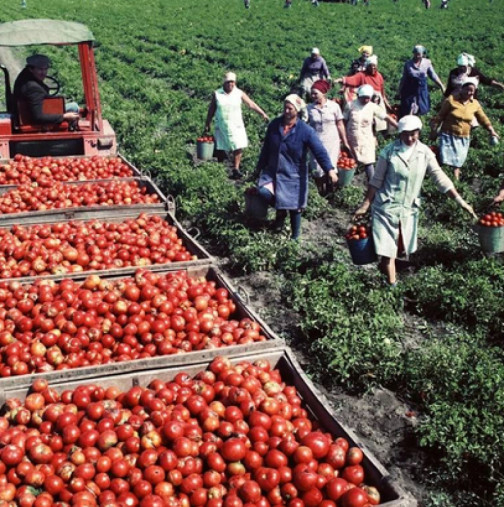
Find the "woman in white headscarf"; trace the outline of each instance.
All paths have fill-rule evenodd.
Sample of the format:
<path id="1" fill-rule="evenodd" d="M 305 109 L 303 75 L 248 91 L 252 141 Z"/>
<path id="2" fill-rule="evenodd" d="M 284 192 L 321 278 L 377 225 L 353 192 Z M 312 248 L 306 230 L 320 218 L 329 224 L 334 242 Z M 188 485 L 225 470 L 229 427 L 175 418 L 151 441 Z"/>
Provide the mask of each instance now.
<path id="1" fill-rule="evenodd" d="M 303 99 L 295 94 L 290 94 L 284 100 L 282 116 L 276 118 L 269 124 L 264 143 L 257 165 L 256 172 L 259 173 L 258 190 L 260 196 L 267 204 L 276 208 L 277 212 L 274 228 L 282 230 L 288 211 L 290 216 L 291 230 L 291 236 L 292 240 L 298 240 L 301 228 L 301 213 L 307 207 L 308 193 L 308 170 L 307 159 L 309 150 L 323 171 L 327 174 L 332 183 L 336 183 L 338 178 L 334 165 L 326 149 L 318 137 L 314 129 L 301 119 L 301 114 L 306 105 Z"/>
<path id="2" fill-rule="evenodd" d="M 457 181 L 460 177 L 460 170 L 467 157 L 470 143 L 471 126 L 474 119 L 486 129 L 494 139 L 499 137 L 477 99 L 474 98 L 478 85 L 477 78 L 466 78 L 458 92 L 446 98 L 442 104 L 439 113 L 431 120 L 431 138 L 435 138 L 439 128 L 439 153 L 442 164 L 452 167 L 454 171 L 454 176 Z"/>
<path id="3" fill-rule="evenodd" d="M 375 173 L 369 184 L 365 200 L 355 213 L 354 218 L 359 218 L 371 208 L 373 238 L 376 252 L 381 257 L 378 267 L 386 275 L 388 283 L 392 286 L 396 286 L 396 258 L 402 254 L 408 255 L 416 251 L 419 213 L 421 203 L 420 194 L 423 181 L 426 175 L 433 180 L 439 191 L 456 200 L 458 204 L 476 218 L 473 210 L 456 191 L 452 182 L 442 170 L 430 148 L 419 141 L 422 122 L 417 116 L 407 115 L 400 120 L 398 126 L 399 138 L 384 148 L 379 157 Z"/>
<path id="4" fill-rule="evenodd" d="M 372 101 L 378 104 L 384 112 L 392 110 L 385 94 L 384 79 L 382 75 L 378 70 L 378 59 L 376 55 L 372 55 L 366 59 L 365 66 L 365 70 L 357 73 L 351 76 L 346 76 L 334 81 L 343 84 L 345 93 L 345 99 L 348 103 L 355 99 L 355 92 L 361 85 L 372 85 L 374 92 Z M 378 132 L 387 130 L 387 123 L 376 118 L 375 123 L 375 130 Z"/>
<path id="5" fill-rule="evenodd" d="M 447 87 L 444 94 L 447 97 L 459 91 L 464 81 L 469 77 L 474 78 L 478 81 L 478 85 L 483 84 L 483 85 L 492 86 L 504 90 L 504 84 L 483 74 L 479 69 L 475 67 L 476 62 L 474 56 L 466 53 L 460 53 L 457 58 L 457 67 L 451 70 L 448 77 Z M 477 98 L 477 94 L 476 92 L 475 98 Z"/>
<path id="6" fill-rule="evenodd" d="M 208 133 L 214 114 L 216 120 L 215 131 L 216 149 L 232 153 L 233 157 L 233 168 L 231 177 L 236 179 L 241 177 L 240 166 L 243 151 L 248 145 L 248 140 L 243 120 L 241 107 L 243 103 L 251 109 L 261 115 L 266 122 L 269 119 L 266 113 L 244 92 L 236 86 L 236 74 L 232 72 L 227 72 L 224 77 L 223 86 L 214 92 L 208 110 L 204 131 Z"/>
<path id="7" fill-rule="evenodd" d="M 352 150 L 352 154 L 359 164 L 363 165 L 369 180 L 373 176 L 376 157 L 376 143 L 373 131 L 373 123 L 375 119 L 384 121 L 385 120 L 396 128 L 397 122 L 390 116 L 378 105 L 371 101 L 375 91 L 371 85 L 366 84 L 359 87 L 357 91 L 357 99 L 346 106 L 344 113 L 344 118 L 346 121 L 346 129 L 348 142 Z"/>

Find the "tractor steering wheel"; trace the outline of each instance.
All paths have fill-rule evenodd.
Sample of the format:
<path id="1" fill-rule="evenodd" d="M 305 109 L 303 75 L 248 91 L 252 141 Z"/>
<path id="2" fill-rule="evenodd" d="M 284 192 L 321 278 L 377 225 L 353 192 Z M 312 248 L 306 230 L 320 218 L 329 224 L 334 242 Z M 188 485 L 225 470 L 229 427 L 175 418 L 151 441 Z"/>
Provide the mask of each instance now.
<path id="1" fill-rule="evenodd" d="M 44 82 L 49 89 L 49 96 L 56 96 L 60 90 L 61 86 L 59 82 L 53 77 L 51 76 L 46 76 Z"/>

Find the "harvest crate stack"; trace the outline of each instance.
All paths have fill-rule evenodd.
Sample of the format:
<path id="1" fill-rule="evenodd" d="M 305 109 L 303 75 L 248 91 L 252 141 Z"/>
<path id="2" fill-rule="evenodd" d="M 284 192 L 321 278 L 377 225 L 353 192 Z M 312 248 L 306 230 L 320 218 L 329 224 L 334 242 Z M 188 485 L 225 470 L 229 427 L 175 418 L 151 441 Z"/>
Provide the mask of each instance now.
<path id="1" fill-rule="evenodd" d="M 33 158 L 17 156 L 0 167 L 0 397 L 5 409 L 0 425 L 8 437 L 0 454 L 0 473 L 6 474 L 8 486 L 0 486 L 0 500 L 30 502 L 26 495 L 39 496 L 38 504 L 81 505 L 222 505 L 353 506 L 381 505 L 398 507 L 407 505 L 404 494 L 390 479 L 386 471 L 350 431 L 338 423 L 327 402 L 305 376 L 291 351 L 267 326 L 216 267 L 212 256 L 175 220 L 173 198 L 167 199 L 148 175 L 144 175 L 122 157 Z M 38 475 L 18 471 L 19 446 Z"/>

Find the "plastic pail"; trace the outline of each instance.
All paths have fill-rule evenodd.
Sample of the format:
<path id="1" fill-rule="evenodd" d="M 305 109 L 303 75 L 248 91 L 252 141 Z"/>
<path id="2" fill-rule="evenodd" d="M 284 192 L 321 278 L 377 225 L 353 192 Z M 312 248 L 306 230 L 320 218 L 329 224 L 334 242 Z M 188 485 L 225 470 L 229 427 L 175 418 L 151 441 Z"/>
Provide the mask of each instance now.
<path id="1" fill-rule="evenodd" d="M 266 220 L 268 212 L 268 204 L 257 194 L 251 194 L 245 193 L 245 214 L 250 218 L 258 220 Z"/>
<path id="2" fill-rule="evenodd" d="M 504 252 L 504 227 L 491 227 L 476 225 L 476 228 L 478 235 L 481 247 L 484 252 L 491 253 L 497 253 Z"/>
<path id="3" fill-rule="evenodd" d="M 197 141 L 197 158 L 201 160 L 209 160 L 213 157 L 214 147 L 214 143 L 212 142 L 207 142 Z"/>
<path id="4" fill-rule="evenodd" d="M 355 265 L 363 265 L 375 262 L 377 260 L 377 256 L 375 251 L 373 239 L 372 235 L 371 235 L 364 239 L 354 240 L 347 240 L 347 244 L 351 255 L 352 261 Z"/>
<path id="5" fill-rule="evenodd" d="M 355 169 L 348 169 L 338 168 L 338 180 L 337 185 L 341 187 L 348 186 L 351 182 L 355 174 Z"/>

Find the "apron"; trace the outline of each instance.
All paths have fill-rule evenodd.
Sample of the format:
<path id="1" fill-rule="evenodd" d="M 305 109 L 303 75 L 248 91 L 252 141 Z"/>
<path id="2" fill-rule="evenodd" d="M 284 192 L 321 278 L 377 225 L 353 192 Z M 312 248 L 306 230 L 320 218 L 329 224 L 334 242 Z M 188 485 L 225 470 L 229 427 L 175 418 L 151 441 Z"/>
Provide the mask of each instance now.
<path id="1" fill-rule="evenodd" d="M 349 108 L 348 117 L 348 121 L 346 126 L 348 141 L 354 150 L 359 163 L 366 165 L 375 163 L 376 159 L 376 143 L 372 128 L 376 110 L 379 106 L 370 102 L 363 106 L 357 101 L 354 101 Z"/>

